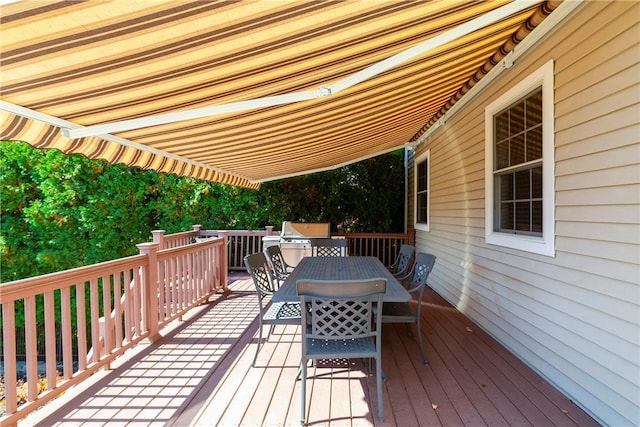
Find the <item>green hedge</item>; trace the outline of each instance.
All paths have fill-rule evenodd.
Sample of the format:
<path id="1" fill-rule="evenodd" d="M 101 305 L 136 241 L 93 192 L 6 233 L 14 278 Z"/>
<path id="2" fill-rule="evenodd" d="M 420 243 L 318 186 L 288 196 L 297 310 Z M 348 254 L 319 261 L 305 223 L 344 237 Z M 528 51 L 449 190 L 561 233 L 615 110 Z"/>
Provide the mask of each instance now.
<path id="1" fill-rule="evenodd" d="M 339 223 L 345 231 L 402 232 L 404 225 L 404 174 L 402 150 L 330 171 L 264 183 L 259 191 L 211 183 L 91 160 L 79 155 L 67 156 L 55 150 L 37 150 L 22 142 L 2 141 L 0 145 L 0 204 L 1 214 L 0 250 L 1 256 L 0 281 L 5 282 L 119 258 L 138 253 L 135 244 L 151 240 L 151 229 L 165 229 L 167 234 L 191 229 L 193 224 L 202 224 L 204 229 L 259 229 L 273 224 L 278 230 L 283 220 L 331 222 L 334 231 Z"/>

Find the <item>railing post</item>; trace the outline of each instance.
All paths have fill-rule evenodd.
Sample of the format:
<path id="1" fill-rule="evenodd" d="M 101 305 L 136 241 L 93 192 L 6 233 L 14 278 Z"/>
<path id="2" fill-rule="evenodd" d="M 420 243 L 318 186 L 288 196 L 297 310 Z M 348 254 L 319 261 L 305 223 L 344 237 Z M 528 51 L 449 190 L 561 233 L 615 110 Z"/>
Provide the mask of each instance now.
<path id="1" fill-rule="evenodd" d="M 409 239 L 409 244 L 414 245 L 415 245 L 415 239 L 416 231 L 415 229 L 411 229 L 408 234 Z"/>
<path id="2" fill-rule="evenodd" d="M 147 256 L 147 265 L 143 275 L 142 291 L 143 319 L 144 324 L 143 328 L 149 330 L 149 338 L 152 342 L 159 338 L 158 309 L 159 305 L 158 298 L 158 265 L 157 254 L 159 246 L 156 242 L 150 243 L 142 243 L 137 245 L 140 253 Z"/>
<path id="3" fill-rule="evenodd" d="M 273 230 L 274 226 L 268 225 L 270 226 L 265 226 L 266 231 L 266 235 L 270 236 L 271 235 L 273 234 Z"/>
<path id="4" fill-rule="evenodd" d="M 221 254 L 219 262 L 220 262 L 221 273 L 220 277 L 224 293 L 230 291 L 227 284 L 228 276 L 228 231 L 223 231 L 221 230 L 217 232 L 219 238 L 223 239 L 223 244 L 220 253 Z"/>
<path id="5" fill-rule="evenodd" d="M 196 238 L 199 238 L 200 236 L 200 231 L 202 226 L 199 224 L 195 224 L 197 225 L 193 225 L 193 230 L 194 230 L 196 234 Z"/>
<path id="6" fill-rule="evenodd" d="M 165 230 L 153 230 L 152 233 L 153 237 L 153 241 L 154 243 L 158 243 L 159 248 L 164 248 L 164 236 Z"/>

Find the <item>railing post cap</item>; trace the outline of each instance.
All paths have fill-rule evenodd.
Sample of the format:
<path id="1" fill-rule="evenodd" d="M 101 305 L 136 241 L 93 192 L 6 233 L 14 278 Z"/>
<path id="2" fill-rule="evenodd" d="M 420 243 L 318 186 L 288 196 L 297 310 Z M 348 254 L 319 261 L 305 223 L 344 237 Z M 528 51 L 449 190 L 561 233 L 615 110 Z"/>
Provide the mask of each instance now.
<path id="1" fill-rule="evenodd" d="M 143 242 L 145 243 L 140 243 L 136 245 L 140 252 L 149 252 L 155 250 L 156 252 L 159 248 L 159 244 L 156 242 Z"/>

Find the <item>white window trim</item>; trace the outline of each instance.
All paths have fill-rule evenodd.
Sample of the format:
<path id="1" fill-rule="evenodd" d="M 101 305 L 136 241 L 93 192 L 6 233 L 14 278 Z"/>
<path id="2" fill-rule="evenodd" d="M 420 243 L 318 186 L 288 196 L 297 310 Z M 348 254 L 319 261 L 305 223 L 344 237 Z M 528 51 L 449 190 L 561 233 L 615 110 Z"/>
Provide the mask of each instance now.
<path id="1" fill-rule="evenodd" d="M 430 149 L 415 159 L 414 164 L 415 165 L 414 172 L 414 227 L 417 230 L 426 231 L 430 231 L 430 227 L 431 219 L 430 221 L 431 201 L 431 192 L 430 188 L 431 182 L 431 172 Z M 417 201 L 418 181 L 418 164 L 426 160 L 427 162 L 427 223 L 418 223 L 418 205 Z"/>
<path id="2" fill-rule="evenodd" d="M 485 206 L 485 243 L 502 246 L 548 256 L 555 257 L 555 200 L 554 117 L 554 64 L 552 59 L 490 104 L 485 109 L 485 181 L 486 185 Z M 540 86 L 542 87 L 543 121 L 542 125 L 543 143 L 543 236 L 539 237 L 513 234 L 494 231 L 494 149 L 493 120 L 494 116 Z"/>

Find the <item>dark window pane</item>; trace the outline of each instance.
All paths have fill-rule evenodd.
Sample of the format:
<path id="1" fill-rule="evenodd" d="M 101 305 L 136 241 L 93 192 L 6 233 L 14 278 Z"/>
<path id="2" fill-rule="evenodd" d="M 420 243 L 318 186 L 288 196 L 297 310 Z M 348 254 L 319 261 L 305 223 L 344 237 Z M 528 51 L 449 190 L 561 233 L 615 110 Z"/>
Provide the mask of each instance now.
<path id="1" fill-rule="evenodd" d="M 427 223 L 427 193 L 419 193 L 417 196 L 417 222 L 422 223 Z"/>
<path id="2" fill-rule="evenodd" d="M 514 203 L 502 203 L 500 207 L 500 229 L 505 230 L 514 230 Z"/>
<path id="3" fill-rule="evenodd" d="M 543 201 L 533 201 L 532 204 L 532 231 L 536 233 L 543 233 L 542 220 L 542 209 Z"/>
<path id="4" fill-rule="evenodd" d="M 417 182 L 418 191 L 426 191 L 427 189 L 427 162 L 425 161 L 418 164 L 418 168 L 417 172 L 418 176 L 418 184 Z"/>
<path id="5" fill-rule="evenodd" d="M 510 142 L 510 166 L 518 165 L 525 162 L 525 156 L 524 145 L 525 139 L 524 134 L 522 134 L 512 138 Z"/>
<path id="6" fill-rule="evenodd" d="M 532 190 L 531 199 L 541 199 L 543 196 L 542 190 L 543 180 L 542 167 L 536 167 L 531 170 L 531 192 Z"/>
<path id="7" fill-rule="evenodd" d="M 527 200 L 527 202 L 517 202 L 516 205 L 515 221 L 516 225 L 515 228 L 519 231 L 530 231 L 530 204 Z"/>
<path id="8" fill-rule="evenodd" d="M 510 115 L 510 135 L 512 136 L 516 134 L 524 131 L 524 101 L 523 101 L 513 106 L 509 111 Z"/>
<path id="9" fill-rule="evenodd" d="M 515 199 L 517 200 L 530 199 L 530 179 L 529 170 L 525 170 L 523 171 L 519 171 L 515 173 L 515 184 L 514 182 L 515 190 Z"/>
<path id="10" fill-rule="evenodd" d="M 506 140 L 509 136 L 509 128 L 508 111 L 506 111 L 495 117 L 495 126 L 494 135 L 495 141 L 493 142 L 498 142 Z"/>
<path id="11" fill-rule="evenodd" d="M 500 169 L 505 168 L 509 166 L 509 140 L 501 143 L 496 144 L 496 164 L 495 169 Z"/>
<path id="12" fill-rule="evenodd" d="M 526 127 L 530 128 L 537 125 L 542 123 L 542 89 L 540 89 L 530 96 L 526 101 Z"/>
<path id="13" fill-rule="evenodd" d="M 508 175 L 503 175 L 499 177 L 499 190 L 500 188 L 499 200 L 502 201 L 513 200 L 513 174 L 506 174 Z"/>
<path id="14" fill-rule="evenodd" d="M 542 158 L 542 127 L 537 127 L 527 131 L 526 134 L 526 162 L 536 160 Z"/>

